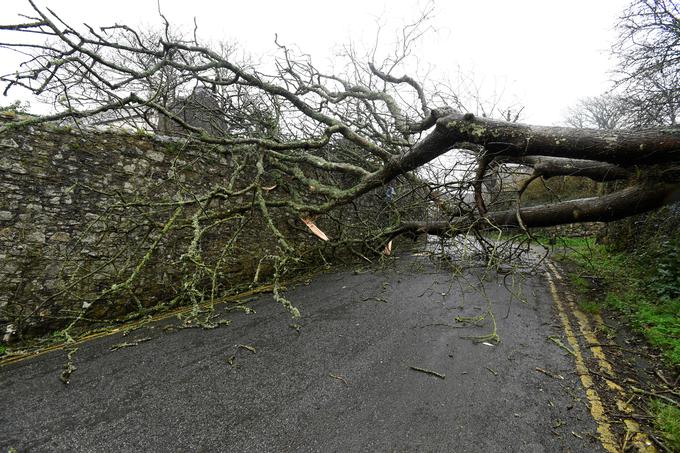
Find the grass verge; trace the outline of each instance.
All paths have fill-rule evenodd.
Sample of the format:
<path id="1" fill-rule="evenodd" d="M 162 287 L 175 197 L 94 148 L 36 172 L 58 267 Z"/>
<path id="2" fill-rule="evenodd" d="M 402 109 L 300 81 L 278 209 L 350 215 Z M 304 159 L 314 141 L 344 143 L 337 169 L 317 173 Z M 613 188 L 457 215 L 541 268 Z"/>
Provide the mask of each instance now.
<path id="1" fill-rule="evenodd" d="M 654 423 L 657 429 L 661 432 L 668 447 L 673 451 L 680 451 L 680 408 L 654 399 L 651 404 L 651 411 L 654 417 Z"/>
<path id="2" fill-rule="evenodd" d="M 557 238 L 555 259 L 569 261 L 575 270 L 569 273 L 572 286 L 579 294 L 581 309 L 588 312 L 597 312 L 604 306 L 623 314 L 633 329 L 643 335 L 649 343 L 660 350 L 667 365 L 676 369 L 680 366 L 680 239 L 663 241 L 635 252 L 614 252 L 589 238 Z M 656 399 L 649 402 L 649 410 L 656 428 L 663 437 L 665 444 L 673 451 L 680 451 L 680 408 Z"/>
<path id="3" fill-rule="evenodd" d="M 559 260 L 567 260 L 577 265 L 577 270 L 569 274 L 573 287 L 582 295 L 580 304 L 584 311 L 596 312 L 603 306 L 616 310 L 625 315 L 633 329 L 645 336 L 650 344 L 660 349 L 667 364 L 673 367 L 680 367 L 680 249 L 680 241 L 669 241 L 640 253 L 612 252 L 604 245 L 596 244 L 593 238 L 559 238 L 556 245 L 560 251 L 555 258 Z"/>

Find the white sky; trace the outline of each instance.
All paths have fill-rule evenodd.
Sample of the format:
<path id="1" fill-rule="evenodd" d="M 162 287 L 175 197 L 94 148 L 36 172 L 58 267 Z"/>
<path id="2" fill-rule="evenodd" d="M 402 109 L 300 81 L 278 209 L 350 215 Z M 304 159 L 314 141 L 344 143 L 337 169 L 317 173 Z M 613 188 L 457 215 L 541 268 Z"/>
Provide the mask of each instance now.
<path id="1" fill-rule="evenodd" d="M 551 125 L 562 122 L 565 109 L 582 97 L 598 95 L 608 88 L 609 72 L 613 63 L 609 58 L 609 48 L 615 37 L 614 23 L 630 0 L 441 0 L 435 4 L 434 32 L 423 41 L 418 53 L 421 68 L 430 67 L 432 76 L 456 78 L 459 70 L 468 75 L 472 74 L 487 96 L 493 96 L 493 90 L 503 90 L 507 102 L 518 101 L 525 106 L 523 122 Z M 415 19 L 426 3 L 406 0 L 347 0 L 330 2 L 321 0 L 223 0 L 219 2 L 206 0 L 160 0 L 161 8 L 171 23 L 183 25 L 186 32 L 192 30 L 195 16 L 199 27 L 199 38 L 215 41 L 233 41 L 253 56 L 272 53 L 274 33 L 286 44 L 294 44 L 322 64 L 329 64 L 340 45 L 352 41 L 360 45 L 370 46 L 375 38 L 376 24 L 380 22 L 386 44 L 401 25 Z M 67 22 L 74 24 L 85 22 L 95 26 L 110 25 L 115 22 L 133 25 L 159 25 L 156 0 L 36 0 L 39 5 L 50 7 Z M 18 23 L 17 12 L 31 13 L 31 6 L 24 0 L 2 0 L 0 23 Z M 5 49 L 0 49 L 0 74 L 10 73 L 16 69 L 17 56 Z M 7 104 L 22 94 L 17 91 L 11 98 L 0 98 L 0 105 Z M 8 32 L 1 32 L 0 41 L 9 40 Z"/>

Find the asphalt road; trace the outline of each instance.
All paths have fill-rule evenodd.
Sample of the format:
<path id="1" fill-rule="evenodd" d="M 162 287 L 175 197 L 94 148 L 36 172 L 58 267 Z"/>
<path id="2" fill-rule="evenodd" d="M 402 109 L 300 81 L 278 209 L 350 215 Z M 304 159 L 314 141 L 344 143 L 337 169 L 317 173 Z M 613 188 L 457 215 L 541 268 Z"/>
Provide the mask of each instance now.
<path id="1" fill-rule="evenodd" d="M 454 275 L 422 258 L 403 256 L 385 268 L 359 273 L 349 271 L 318 276 L 309 284 L 290 289 L 287 294 L 304 316 L 296 322 L 266 295 L 249 304 L 257 313 L 229 312 L 230 326 L 211 330 L 196 329 L 170 330 L 162 328 L 177 321 L 166 320 L 123 336 L 118 334 L 82 344 L 74 358 L 77 368 L 68 387 L 58 379 L 67 354 L 61 350 L 0 368 L 0 444 L 5 452 L 14 447 L 18 452 L 211 451 L 258 452 L 283 451 L 581 452 L 602 451 L 584 391 L 574 370 L 574 359 L 547 337 L 563 335 L 546 282 L 542 274 L 519 276 L 485 275 L 479 268 Z M 490 334 L 493 327 L 489 311 L 494 314 L 500 343 L 476 341 L 467 337 Z M 137 346 L 111 350 L 114 345 L 150 337 Z M 419 368 L 445 375 L 445 379 L 411 368 Z M 465 322 L 486 314 L 482 321 Z"/>

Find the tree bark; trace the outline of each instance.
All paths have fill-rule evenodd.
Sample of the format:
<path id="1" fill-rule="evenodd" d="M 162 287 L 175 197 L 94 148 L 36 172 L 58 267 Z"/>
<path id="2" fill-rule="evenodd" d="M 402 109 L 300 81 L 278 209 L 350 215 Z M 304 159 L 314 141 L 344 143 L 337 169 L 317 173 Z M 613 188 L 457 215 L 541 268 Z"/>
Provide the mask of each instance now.
<path id="1" fill-rule="evenodd" d="M 585 177 L 598 182 L 605 182 L 624 179 L 628 179 L 632 175 L 631 172 L 617 165 L 607 163 L 588 160 L 541 156 L 524 156 L 515 158 L 509 158 L 505 160 L 507 162 L 521 164 L 533 167 L 535 176 L 541 176 L 546 179 L 556 176 L 578 176 Z"/>
<path id="2" fill-rule="evenodd" d="M 461 144 L 472 143 L 484 146 L 488 152 L 499 155 L 515 157 L 536 155 L 590 160 L 610 163 L 626 167 L 666 163 L 680 162 L 680 128 L 662 128 L 639 130 L 612 130 L 580 129 L 560 127 L 533 126 L 475 117 L 475 115 L 454 113 L 440 118 L 436 123 L 435 130 L 409 153 L 402 161 L 402 165 L 409 167 L 426 162 Z"/>
<path id="3" fill-rule="evenodd" d="M 680 185 L 661 184 L 653 187 L 641 186 L 634 186 L 600 197 L 580 199 L 545 205 L 523 208 L 518 210 L 523 222 L 527 228 L 546 227 L 564 224 L 587 222 L 607 222 L 653 210 L 671 202 L 680 200 Z M 489 212 L 484 218 L 457 217 L 449 221 L 427 222 L 404 222 L 388 235 L 392 236 L 407 233 L 453 236 L 467 232 L 472 228 L 479 230 L 498 228 L 519 227 L 518 211 L 512 210 Z"/>

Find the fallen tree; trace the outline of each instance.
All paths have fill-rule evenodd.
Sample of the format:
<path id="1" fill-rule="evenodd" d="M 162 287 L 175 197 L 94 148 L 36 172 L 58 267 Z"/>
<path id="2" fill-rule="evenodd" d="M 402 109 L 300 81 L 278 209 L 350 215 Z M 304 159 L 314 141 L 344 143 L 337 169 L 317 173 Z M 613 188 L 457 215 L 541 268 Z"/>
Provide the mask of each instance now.
<path id="1" fill-rule="evenodd" d="M 193 267 L 184 286 L 193 302 L 208 297 L 199 282 L 206 274 L 216 276 L 224 260 L 212 261 L 202 255 L 212 225 L 244 213 L 256 213 L 277 244 L 265 258 L 272 262 L 272 276 L 276 282 L 300 255 L 295 239 L 282 225 L 292 219 L 296 226 L 364 259 L 390 251 L 390 241 L 400 235 L 432 234 L 447 237 L 463 234 L 479 235 L 487 229 L 530 228 L 579 222 L 610 221 L 650 210 L 679 199 L 680 129 L 608 130 L 532 126 L 468 114 L 454 93 L 444 93 L 398 72 L 401 64 L 409 55 L 421 21 L 406 28 L 396 56 L 365 62 L 350 50 L 345 56 L 346 72 L 328 74 L 279 43 L 280 55 L 264 68 L 232 59 L 229 48 L 212 49 L 196 37 L 177 37 L 163 16 L 163 32 L 153 34 L 119 24 L 107 27 L 72 26 L 52 11 L 29 1 L 32 11 L 24 23 L 0 26 L 9 37 L 0 46 L 29 53 L 30 57 L 17 72 L 1 77 L 6 90 L 22 88 L 54 102 L 54 113 L 27 117 L 0 125 L 0 135 L 43 123 L 66 125 L 75 129 L 106 125 L 151 132 L 173 133 L 219 150 L 235 162 L 240 176 L 224 175 L 229 182 L 202 193 L 181 194 L 167 201 L 134 201 L 149 206 L 182 207 L 189 219 L 167 228 L 167 223 L 155 225 L 157 242 L 174 227 L 193 230 L 184 255 Z M 597 181 L 624 180 L 623 189 L 600 197 L 570 200 L 526 208 L 522 206 L 522 192 L 534 181 L 562 175 L 579 176 Z M 117 282 L 100 293 L 110 295 L 127 287 Z M 142 260 L 132 267 L 126 282 L 147 262 Z M 229 203 L 225 209 L 213 206 L 215 199 Z M 324 223 L 333 224 L 331 236 L 324 233 Z M 514 177 L 523 172 L 529 178 L 519 183 Z M 275 290 L 276 297 L 290 308 L 290 304 Z"/>
<path id="2" fill-rule="evenodd" d="M 531 126 L 456 113 L 450 105 L 434 109 L 424 88 L 410 76 L 394 76 L 395 67 L 389 60 L 380 65 L 350 60 L 357 75 L 352 79 L 335 74 L 324 74 L 307 59 L 297 59 L 281 44 L 282 57 L 275 60 L 277 72 L 270 76 L 234 62 L 227 56 L 201 45 L 197 39 L 173 39 L 166 21 L 164 34 L 150 37 L 125 25 L 78 30 L 64 22 L 50 9 L 44 11 L 31 2 L 36 16 L 28 23 L 2 26 L 1 30 L 42 35 L 51 39 L 44 45 L 18 41 L 3 43 L 3 47 L 32 49 L 35 55 L 16 73 L 2 78 L 7 84 L 5 91 L 19 85 L 38 95 L 50 95 L 61 108 L 57 113 L 3 126 L 16 127 L 48 121 L 71 121 L 92 124 L 132 121 L 135 126 L 157 127 L 153 120 L 161 115 L 182 127 L 192 139 L 214 144 L 251 147 L 270 161 L 285 166 L 279 171 L 287 173 L 292 183 L 310 186 L 311 178 L 298 170 L 301 163 L 319 172 L 350 174 L 353 183 L 346 188 L 321 184 L 313 189 L 324 196 L 320 204 L 290 197 L 269 203 L 282 204 L 298 212 L 324 213 L 425 164 L 453 149 L 468 150 L 488 167 L 491 161 L 520 163 L 537 169 L 544 176 L 584 174 L 599 179 L 593 172 L 624 179 L 634 167 L 638 174 L 660 164 L 668 167 L 657 176 L 671 184 L 676 183 L 674 165 L 680 161 L 680 132 L 675 128 L 640 130 L 603 130 Z M 188 123 L 163 100 L 171 90 L 176 100 L 181 89 L 211 86 L 215 109 L 221 106 L 220 115 L 227 117 L 240 112 L 235 100 L 259 113 L 250 130 L 232 121 L 222 129 L 210 131 Z M 320 156 L 338 137 L 350 145 L 343 150 L 348 156 Z M 544 157 L 582 160 L 579 162 L 555 159 L 548 161 Z M 550 161 L 551 171 L 544 169 Z"/>

